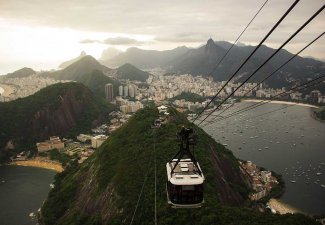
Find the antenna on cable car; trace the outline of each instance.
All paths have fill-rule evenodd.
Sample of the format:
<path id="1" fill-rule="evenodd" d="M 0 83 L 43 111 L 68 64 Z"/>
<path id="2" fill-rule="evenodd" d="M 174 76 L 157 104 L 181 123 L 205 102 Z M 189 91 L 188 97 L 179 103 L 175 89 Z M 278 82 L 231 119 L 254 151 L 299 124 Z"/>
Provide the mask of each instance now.
<path id="1" fill-rule="evenodd" d="M 195 167 L 197 173 L 198 172 L 200 176 L 202 173 L 201 169 L 200 169 L 194 156 L 190 151 L 189 145 L 196 145 L 196 137 L 193 132 L 193 129 L 191 128 L 186 128 L 183 126 L 180 132 L 177 133 L 180 143 L 180 149 L 175 155 L 170 162 L 171 162 L 175 159 L 177 159 L 177 160 L 172 170 L 171 169 L 171 174 L 173 174 L 175 169 L 179 163 L 182 158 L 186 157 L 191 159 Z"/>

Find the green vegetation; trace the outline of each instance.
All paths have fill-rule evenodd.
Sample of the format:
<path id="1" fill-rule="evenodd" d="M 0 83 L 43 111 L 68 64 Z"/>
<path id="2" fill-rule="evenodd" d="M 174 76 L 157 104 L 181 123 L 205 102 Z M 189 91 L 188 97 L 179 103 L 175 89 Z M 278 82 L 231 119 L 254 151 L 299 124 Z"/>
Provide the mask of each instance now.
<path id="1" fill-rule="evenodd" d="M 156 159 L 157 179 L 157 206 L 158 224 L 200 224 L 204 225 L 219 224 L 238 224 L 242 225 L 267 224 L 317 224 L 313 219 L 300 214 L 280 216 L 269 213 L 261 213 L 245 206 L 248 202 L 235 203 L 233 207 L 228 203 L 222 203 L 222 198 L 231 198 L 234 194 L 240 199 L 247 195 L 247 187 L 239 178 L 238 162 L 229 150 L 217 143 L 201 129 L 195 127 L 199 142 L 195 149 L 194 154 L 200 163 L 206 179 L 204 190 L 205 204 L 199 209 L 173 209 L 167 204 L 165 187 L 166 177 L 166 164 L 178 149 L 178 144 L 175 134 L 179 129 L 181 125 L 189 125 L 185 117 L 174 110 L 170 111 L 171 115 L 170 122 L 159 129 L 151 129 L 152 122 L 159 116 L 156 108 L 147 108 L 137 113 L 124 125 L 113 133 L 110 137 L 90 158 L 80 165 L 72 166 L 61 174 L 57 175 L 54 189 L 52 189 L 42 209 L 41 219 L 44 225 L 65 224 L 95 225 L 104 224 L 117 225 L 130 223 L 143 184 L 145 184 L 134 219 L 133 224 L 154 224 L 155 192 L 154 159 Z M 230 188 L 227 193 L 223 193 L 225 187 L 217 182 L 221 179 L 225 181 Z M 213 159 L 212 155 L 218 155 L 219 165 Z M 217 177 L 221 170 L 222 177 Z"/>
<path id="2" fill-rule="evenodd" d="M 50 159 L 55 161 L 59 161 L 63 166 L 67 165 L 67 164 L 72 161 L 70 160 L 72 159 L 69 155 L 59 151 L 56 149 L 52 149 L 54 150 L 50 150 L 48 153 Z"/>
<path id="3" fill-rule="evenodd" d="M 109 83 L 113 84 L 113 91 L 115 96 L 119 95 L 118 94 L 118 88 L 121 84 L 120 82 L 109 77 L 104 75 L 101 71 L 97 70 L 95 70 L 91 72 L 79 77 L 76 81 L 83 83 L 86 86 L 96 95 L 103 98 L 105 97 L 105 84 Z"/>
<path id="4" fill-rule="evenodd" d="M 136 80 L 144 82 L 148 79 L 150 74 L 147 72 L 143 71 L 128 63 L 126 63 L 118 68 L 117 71 L 117 75 L 119 79 L 123 79 Z"/>
<path id="5" fill-rule="evenodd" d="M 200 102 L 200 103 L 206 100 L 205 98 L 199 95 L 194 93 L 182 92 L 181 94 L 171 99 L 172 101 L 176 100 L 185 99 L 187 101 L 196 102 Z"/>
<path id="6" fill-rule="evenodd" d="M 46 87 L 33 95 L 20 99 L 9 102 L 0 103 L 0 162 L 4 161 L 17 151 L 34 150 L 36 147 L 35 143 L 47 139 L 52 135 L 67 136 L 74 136 L 79 133 L 87 131 L 94 125 L 94 121 L 100 122 L 101 119 L 107 118 L 107 114 L 115 108 L 103 100 L 94 96 L 83 84 L 72 82 L 70 83 L 60 83 Z M 15 147 L 15 151 L 5 151 L 4 148 L 11 139 Z"/>

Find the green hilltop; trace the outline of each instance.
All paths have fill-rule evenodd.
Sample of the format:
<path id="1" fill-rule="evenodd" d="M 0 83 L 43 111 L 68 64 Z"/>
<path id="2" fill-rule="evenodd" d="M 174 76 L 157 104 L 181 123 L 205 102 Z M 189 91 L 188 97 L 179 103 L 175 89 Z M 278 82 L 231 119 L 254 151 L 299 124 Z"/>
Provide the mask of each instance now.
<path id="1" fill-rule="evenodd" d="M 154 224 L 155 206 L 155 159 L 157 171 L 157 216 L 158 224 L 164 225 L 171 224 L 200 224 L 204 225 L 219 224 L 238 224 L 242 225 L 267 224 L 318 224 L 308 217 L 300 214 L 280 216 L 269 213 L 261 213 L 248 207 L 249 203 L 247 199 L 248 189 L 240 173 L 237 160 L 231 152 L 216 142 L 201 129 L 194 127 L 198 136 L 198 144 L 195 149 L 194 153 L 201 166 L 206 179 L 204 186 L 204 196 L 205 202 L 201 208 L 193 209 L 173 209 L 167 203 L 165 186 L 166 182 L 166 164 L 173 156 L 178 149 L 178 143 L 175 135 L 181 125 L 190 126 L 185 117 L 174 110 L 170 110 L 171 115 L 167 124 L 158 129 L 151 129 L 152 122 L 158 117 L 158 111 L 154 108 L 145 108 L 137 113 L 125 124 L 113 133 L 105 143 L 89 158 L 83 163 L 79 165 L 75 162 L 63 172 L 56 175 L 55 182 L 55 188 L 51 190 L 41 210 L 40 219 L 41 224 L 48 225 L 91 225 L 108 224 L 113 225 L 130 224 L 133 216 L 133 224 Z M 142 196 L 139 195 L 143 186 Z M 137 204 L 137 211 L 134 213 Z"/>
<path id="2" fill-rule="evenodd" d="M 93 95 L 91 91 L 81 83 L 72 82 L 68 83 L 60 83 L 49 86 L 26 98 L 21 98 L 13 101 L 0 103 L 0 162 L 5 160 L 16 151 L 33 150 L 36 142 L 44 140 L 53 135 L 64 137 L 78 134 L 80 132 L 89 130 L 93 126 L 100 123 L 108 112 L 112 111 L 114 106 Z M 13 151 L 7 148 L 8 142 L 11 142 L 14 146 Z"/>
<path id="3" fill-rule="evenodd" d="M 117 76 L 119 79 L 123 79 L 136 80 L 144 82 L 148 79 L 150 74 L 147 72 L 143 71 L 132 65 L 128 63 L 127 63 L 117 68 Z"/>

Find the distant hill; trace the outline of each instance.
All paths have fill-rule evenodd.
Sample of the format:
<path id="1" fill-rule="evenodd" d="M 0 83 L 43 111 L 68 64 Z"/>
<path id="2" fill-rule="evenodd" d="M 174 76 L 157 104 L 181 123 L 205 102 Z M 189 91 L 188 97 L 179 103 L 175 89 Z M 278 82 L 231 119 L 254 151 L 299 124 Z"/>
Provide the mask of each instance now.
<path id="1" fill-rule="evenodd" d="M 198 48 L 190 49 L 182 47 L 167 51 L 161 51 L 143 50 L 135 48 L 131 48 L 127 51 L 113 58 L 108 63 L 120 65 L 126 63 L 130 63 L 140 68 L 151 68 L 160 67 L 165 69 L 168 74 L 182 74 L 187 73 L 195 75 L 199 75 L 208 76 L 232 44 L 224 41 L 215 42 L 210 38 L 206 44 Z M 305 81 L 310 78 L 317 76 L 312 74 L 317 71 L 325 71 L 325 63 L 311 58 L 305 58 L 298 56 L 269 79 L 266 81 L 266 85 L 274 88 L 293 85 L 293 83 Z M 219 81 L 226 80 L 230 77 L 253 50 L 255 46 L 239 44 L 234 46 L 233 48 L 217 69 L 212 74 L 215 80 Z M 276 50 L 263 45 L 253 56 L 239 72 L 233 81 L 241 82 L 246 78 L 272 54 Z M 278 54 L 261 69 L 249 82 L 256 82 L 261 80 L 279 67 L 283 63 L 290 58 L 293 54 L 285 50 L 281 50 Z"/>
<path id="2" fill-rule="evenodd" d="M 75 58 L 62 63 L 59 65 L 60 66 L 58 67 L 63 69 L 69 66 L 75 62 L 79 61 L 81 59 L 87 55 L 84 51 L 82 51 L 79 56 Z"/>
<path id="3" fill-rule="evenodd" d="M 114 96 L 118 96 L 118 88 L 121 84 L 119 81 L 109 77 L 105 76 L 101 71 L 97 70 L 93 70 L 92 72 L 85 74 L 82 76 L 78 77 L 77 81 L 82 83 L 90 89 L 94 94 L 98 96 L 103 97 L 105 96 L 105 84 L 109 83 L 113 84 L 113 88 Z"/>
<path id="4" fill-rule="evenodd" d="M 292 214 L 283 215 L 268 213 L 262 213 L 247 207 L 249 203 L 247 199 L 247 188 L 241 174 L 238 162 L 231 152 L 216 142 L 202 130 L 197 128 L 198 142 L 195 153 L 205 175 L 204 194 L 205 202 L 201 208 L 189 209 L 173 209 L 167 204 L 166 191 L 166 164 L 173 156 L 179 147 L 175 135 L 181 125 L 189 125 L 184 116 L 175 110 L 170 111 L 169 123 L 156 130 L 151 129 L 152 122 L 158 117 L 158 111 L 154 108 L 147 108 L 138 112 L 124 125 L 113 133 L 93 155 L 80 165 L 76 163 L 67 168 L 63 173 L 57 175 L 54 183 L 56 187 L 51 190 L 41 210 L 41 225 L 55 225 L 72 224 L 79 225 L 114 224 L 140 224 L 154 224 L 155 206 L 155 193 L 157 193 L 157 212 L 158 224 L 168 225 L 173 224 L 200 225 L 223 224 L 257 225 L 267 224 L 272 225 L 317 224 L 313 219 L 300 214 L 290 215 Z M 155 190 L 155 160 L 156 158 L 157 189 Z M 133 216 L 133 212 L 137 206 L 137 211 Z"/>
<path id="5" fill-rule="evenodd" d="M 96 59 L 89 55 L 87 55 L 78 60 L 67 67 L 65 69 L 57 71 L 52 74 L 54 78 L 62 80 L 68 80 L 79 81 L 79 80 L 84 74 L 88 74 L 96 70 L 102 71 L 104 73 L 108 73 L 112 70 L 111 69 L 100 64 Z"/>
<path id="6" fill-rule="evenodd" d="M 8 74 L 4 76 L 7 78 L 16 78 L 27 77 L 36 73 L 33 69 L 25 67 L 23 68 L 18 70 L 12 73 L 8 73 Z"/>
<path id="7" fill-rule="evenodd" d="M 108 48 L 104 50 L 103 51 L 101 56 L 99 60 L 100 61 L 106 61 L 111 59 L 122 53 L 123 52 L 115 48 L 109 47 L 111 48 Z"/>
<path id="8" fill-rule="evenodd" d="M 145 50 L 133 47 L 111 59 L 107 60 L 103 60 L 102 63 L 110 67 L 118 67 L 127 63 L 129 63 L 141 69 L 154 68 L 169 65 L 170 61 L 174 59 L 179 57 L 188 51 L 188 47 L 182 46 L 184 47 L 180 47 L 170 50 L 163 51 L 149 50 Z"/>
<path id="9" fill-rule="evenodd" d="M 70 80 L 82 83 L 90 89 L 94 94 L 103 98 L 104 96 L 104 90 L 105 84 L 109 83 L 113 83 L 113 89 L 116 96 L 118 92 L 118 86 L 120 85 L 119 81 L 107 76 L 111 74 L 116 73 L 116 71 L 109 68 L 100 64 L 96 59 L 91 56 L 85 56 L 80 59 L 67 67 L 65 69 L 53 72 L 47 72 L 42 75 L 46 76 L 51 77 L 55 79 L 62 80 Z"/>
<path id="10" fill-rule="evenodd" d="M 8 102 L 0 103 L 0 162 L 6 159 L 16 150 L 27 150 L 36 149 L 35 145 L 37 141 L 41 141 L 47 139 L 52 135 L 63 136 L 75 135 L 88 130 L 95 125 L 99 124 L 114 107 L 103 100 L 93 95 L 91 91 L 82 84 L 73 82 L 70 83 L 60 83 L 49 86 L 30 96 L 12 101 Z M 7 148 L 10 141 L 15 149 L 12 151 Z"/>
<path id="11" fill-rule="evenodd" d="M 117 68 L 117 78 L 122 79 L 136 80 L 144 82 L 148 79 L 150 74 L 147 72 L 145 72 L 128 63 L 127 63 Z"/>

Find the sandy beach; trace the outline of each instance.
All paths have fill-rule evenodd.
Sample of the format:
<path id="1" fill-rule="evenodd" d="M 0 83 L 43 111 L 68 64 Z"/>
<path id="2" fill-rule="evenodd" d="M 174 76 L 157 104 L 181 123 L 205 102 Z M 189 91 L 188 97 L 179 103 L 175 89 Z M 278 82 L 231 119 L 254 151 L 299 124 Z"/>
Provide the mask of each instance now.
<path id="1" fill-rule="evenodd" d="M 269 200 L 268 205 L 273 209 L 280 214 L 285 214 L 289 213 L 292 214 L 297 213 L 301 213 L 303 212 L 277 199 L 272 198 L 272 199 Z"/>
<path id="2" fill-rule="evenodd" d="M 269 101 L 271 102 L 269 103 L 280 104 L 295 105 L 314 108 L 319 108 L 318 106 L 302 103 L 290 102 L 286 101 L 282 101 L 272 100 L 273 101 Z M 244 99 L 246 100 L 242 100 L 242 102 L 251 102 L 256 103 L 264 101 L 265 100 L 253 99 Z"/>
<path id="3" fill-rule="evenodd" d="M 4 84 L 0 83 L 0 88 L 3 90 L 2 94 L 0 89 L 0 91 L 1 95 L 5 97 L 8 97 L 15 92 L 15 88 L 14 87 L 7 84 Z"/>
<path id="4" fill-rule="evenodd" d="M 46 159 L 38 158 L 33 158 L 35 159 L 20 161 L 14 161 L 9 164 L 10 165 L 28 166 L 35 167 L 43 168 L 48 169 L 54 170 L 58 172 L 62 172 L 64 170 L 61 164 L 62 163 L 54 162 L 56 161 L 51 161 Z"/>

